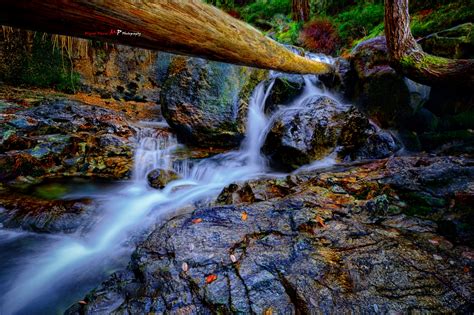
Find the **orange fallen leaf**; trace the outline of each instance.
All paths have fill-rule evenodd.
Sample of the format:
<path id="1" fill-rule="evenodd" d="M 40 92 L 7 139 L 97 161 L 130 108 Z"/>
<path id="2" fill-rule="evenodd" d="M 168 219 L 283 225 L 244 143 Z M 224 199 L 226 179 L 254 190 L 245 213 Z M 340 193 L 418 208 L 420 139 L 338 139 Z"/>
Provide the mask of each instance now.
<path id="1" fill-rule="evenodd" d="M 271 307 L 270 307 L 266 309 L 265 309 L 263 313 L 265 315 L 272 315 L 273 313 L 273 311 Z"/>
<path id="2" fill-rule="evenodd" d="M 466 273 L 469 273 L 470 272 L 470 268 L 468 266 L 464 266 L 463 270 L 465 274 Z"/>
<path id="3" fill-rule="evenodd" d="M 324 222 L 324 220 L 318 215 L 317 217 L 316 215 L 316 220 L 318 223 L 322 228 L 326 228 L 327 226 Z"/>
<path id="4" fill-rule="evenodd" d="M 195 218 L 197 219 L 193 219 L 192 222 L 193 224 L 197 224 L 202 222 L 203 220 L 200 218 Z"/>
<path id="5" fill-rule="evenodd" d="M 217 280 L 217 275 L 213 274 L 206 276 L 205 280 L 207 284 L 209 284 L 216 280 Z"/>
<path id="6" fill-rule="evenodd" d="M 85 305 L 88 303 L 86 301 L 82 300 L 77 303 Z"/>
<path id="7" fill-rule="evenodd" d="M 243 221 L 246 221 L 248 217 L 248 215 L 245 211 L 243 212 L 242 213 L 241 217 Z"/>

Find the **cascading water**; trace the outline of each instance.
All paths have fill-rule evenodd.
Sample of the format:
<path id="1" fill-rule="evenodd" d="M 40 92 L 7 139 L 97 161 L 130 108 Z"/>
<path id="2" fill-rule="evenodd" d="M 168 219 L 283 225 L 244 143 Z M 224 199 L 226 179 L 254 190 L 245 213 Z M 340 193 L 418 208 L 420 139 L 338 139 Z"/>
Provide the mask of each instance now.
<path id="1" fill-rule="evenodd" d="M 173 135 L 156 132 L 154 128 L 144 127 L 139 133 L 134 163 L 133 180 L 118 188 L 104 193 L 101 197 L 103 207 L 101 216 L 97 223 L 88 231 L 74 235 L 61 237 L 43 248 L 43 252 L 27 258 L 29 263 L 14 271 L 17 275 L 7 283 L 6 292 L 0 302 L 0 314 L 52 313 L 61 310 L 76 301 L 118 267 L 123 268 L 134 246 L 129 241 L 135 237 L 142 235 L 150 225 L 156 222 L 158 217 L 188 204 L 216 196 L 226 186 L 233 182 L 251 179 L 268 173 L 265 160 L 260 151 L 272 120 L 266 117 L 264 111 L 265 102 L 273 86 L 274 80 L 257 85 L 250 102 L 247 126 L 247 136 L 239 150 L 221 154 L 193 164 L 183 163 L 173 163 L 173 153 L 179 145 Z M 146 174 L 154 168 L 173 169 L 181 175 L 182 179 L 171 182 L 162 191 L 147 187 Z M 285 110 L 298 108 L 304 99 L 311 96 L 325 94 L 323 90 L 316 87 L 315 76 L 305 76 L 305 88 L 301 95 L 290 104 Z M 69 291 L 76 292 L 68 295 L 56 293 Z M 51 305 L 59 306 L 52 309 Z M 330 162 L 324 161 L 324 166 Z"/>

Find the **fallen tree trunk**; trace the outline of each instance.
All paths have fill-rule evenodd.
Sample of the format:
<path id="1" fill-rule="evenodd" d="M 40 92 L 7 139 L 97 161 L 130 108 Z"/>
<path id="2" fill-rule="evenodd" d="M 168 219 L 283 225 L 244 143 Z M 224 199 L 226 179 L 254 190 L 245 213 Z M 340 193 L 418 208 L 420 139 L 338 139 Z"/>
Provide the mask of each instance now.
<path id="1" fill-rule="evenodd" d="M 331 67 L 327 64 L 307 59 L 293 53 L 247 24 L 232 17 L 216 8 L 197 0 L 151 0 L 147 1 L 125 0 L 120 1 L 110 0 L 77 0 L 73 1 L 63 0 L 38 1 L 24 0 L 3 0 L 0 12 L 0 24 L 33 30 L 112 42 L 149 49 L 196 56 L 219 61 L 295 73 L 312 73 L 317 74 L 331 72 Z"/>
<path id="2" fill-rule="evenodd" d="M 410 27 L 410 19 L 408 7 L 408 0 L 385 0 L 385 32 L 390 59 L 393 67 L 409 78 L 420 83 L 433 86 L 474 86 L 474 60 L 470 59 L 451 59 L 434 56 L 423 52 L 422 48 L 418 45 L 411 32 Z"/>

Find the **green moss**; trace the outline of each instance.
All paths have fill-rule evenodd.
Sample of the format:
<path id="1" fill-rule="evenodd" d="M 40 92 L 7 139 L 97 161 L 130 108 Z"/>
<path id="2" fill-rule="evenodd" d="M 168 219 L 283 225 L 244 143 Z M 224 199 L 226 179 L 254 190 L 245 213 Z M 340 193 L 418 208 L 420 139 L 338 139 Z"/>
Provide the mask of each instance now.
<path id="1" fill-rule="evenodd" d="M 79 87 L 79 74 L 72 70 L 71 60 L 68 58 L 66 53 L 63 54 L 59 48 L 55 47 L 50 37 L 43 38 L 40 34 L 36 34 L 33 39 L 30 52 L 24 49 L 27 44 L 27 40 L 20 35 L 15 39 L 15 42 L 10 45 L 18 45 L 13 51 L 15 62 L 6 70 L 11 70 L 3 73 L 0 77 L 6 82 L 17 85 L 26 85 L 30 86 L 54 88 L 69 93 L 73 92 Z M 10 59 L 11 55 L 6 57 Z"/>
<path id="2" fill-rule="evenodd" d="M 423 216 L 427 216 L 434 212 L 435 209 L 446 206 L 446 202 L 444 199 L 436 198 L 424 193 L 418 192 L 410 192 L 402 194 L 402 198 L 407 203 L 407 208 L 403 211 L 409 215 Z"/>
<path id="3" fill-rule="evenodd" d="M 470 1 L 452 1 L 452 3 L 439 6 L 427 12 L 422 10 L 421 12 L 412 14 L 411 30 L 414 36 L 417 37 L 425 36 L 454 26 L 474 20 L 474 2 Z"/>
<path id="4" fill-rule="evenodd" d="M 416 60 L 413 55 L 404 56 L 400 61 L 401 66 L 405 68 L 418 68 L 418 69 L 431 67 L 431 66 L 435 65 L 442 66 L 448 66 L 449 64 L 449 59 L 432 55 L 426 54 L 425 53 L 420 61 Z"/>
<path id="5" fill-rule="evenodd" d="M 65 195 L 68 191 L 68 190 L 64 185 L 56 183 L 52 184 L 41 185 L 35 188 L 34 195 L 43 199 L 51 200 L 55 200 L 60 198 Z"/>

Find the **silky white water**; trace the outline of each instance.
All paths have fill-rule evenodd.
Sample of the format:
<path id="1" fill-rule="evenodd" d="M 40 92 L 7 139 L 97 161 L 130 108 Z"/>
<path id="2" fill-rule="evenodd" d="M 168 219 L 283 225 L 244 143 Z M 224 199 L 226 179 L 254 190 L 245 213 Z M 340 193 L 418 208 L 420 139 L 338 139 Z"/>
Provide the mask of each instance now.
<path id="1" fill-rule="evenodd" d="M 71 289 L 76 281 L 80 282 L 84 274 L 106 273 L 108 265 L 112 265 L 124 257 L 129 257 L 134 245 L 130 240 L 143 233 L 162 216 L 189 204 L 217 196 L 222 189 L 231 183 L 258 177 L 269 172 L 265 158 L 261 155 L 260 151 L 272 120 L 263 113 L 265 104 L 275 80 L 259 83 L 254 91 L 249 106 L 246 138 L 239 150 L 217 155 L 194 164 L 185 161 L 181 163 L 173 163 L 174 151 L 180 146 L 173 135 L 162 135 L 153 128 L 147 127 L 142 128 L 137 138 L 138 144 L 134 160 L 133 179 L 120 187 L 102 194 L 103 211 L 100 218 L 90 230 L 68 236 L 63 236 L 39 253 L 32 257 L 25 257 L 30 262 L 22 267 L 1 299 L 0 314 L 27 314 L 35 309 L 34 304 L 49 300 L 63 288 Z M 151 189 L 147 184 L 146 175 L 154 168 L 173 169 L 181 175 L 182 179 L 171 182 L 162 190 Z M 316 76 L 304 76 L 305 88 L 301 95 L 283 110 L 297 110 L 305 98 L 327 93 L 316 86 Z M 330 157 L 308 168 L 330 165 L 335 161 Z M 77 292 L 78 298 L 87 292 Z M 117 265 L 123 266 L 123 261 Z"/>

